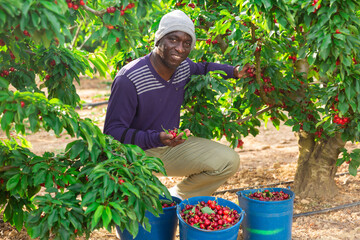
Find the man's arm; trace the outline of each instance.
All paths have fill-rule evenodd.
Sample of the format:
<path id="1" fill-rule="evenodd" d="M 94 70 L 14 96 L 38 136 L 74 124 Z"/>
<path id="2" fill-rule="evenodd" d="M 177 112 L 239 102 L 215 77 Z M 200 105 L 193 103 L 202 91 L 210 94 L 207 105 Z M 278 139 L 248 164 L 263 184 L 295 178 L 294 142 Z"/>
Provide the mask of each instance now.
<path id="1" fill-rule="evenodd" d="M 131 128 L 131 124 L 136 113 L 137 109 L 137 93 L 135 87 L 130 80 L 123 76 L 119 76 L 114 81 L 112 86 L 111 93 L 107 110 L 104 128 L 104 133 L 112 136 L 119 141 L 126 144 L 135 144 L 145 150 L 150 148 L 163 146 L 159 137 L 160 133 L 154 130 L 149 130 L 145 131 L 137 129 Z"/>
<path id="2" fill-rule="evenodd" d="M 240 66 L 234 66 L 226 64 L 222 64 L 209 62 L 202 62 L 196 63 L 188 59 L 188 61 L 193 71 L 192 75 L 206 75 L 208 72 L 217 70 L 221 70 L 225 72 L 227 75 L 223 77 L 226 79 L 231 78 L 242 78 L 247 76 L 247 70 L 252 67 L 251 66 L 250 64 L 246 64 L 240 71 Z"/>

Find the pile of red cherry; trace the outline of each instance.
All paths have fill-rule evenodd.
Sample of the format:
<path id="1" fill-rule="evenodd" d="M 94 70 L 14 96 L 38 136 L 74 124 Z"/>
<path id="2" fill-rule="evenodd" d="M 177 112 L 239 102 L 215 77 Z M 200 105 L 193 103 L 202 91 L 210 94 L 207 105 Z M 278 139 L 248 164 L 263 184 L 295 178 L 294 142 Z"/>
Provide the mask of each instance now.
<path id="1" fill-rule="evenodd" d="M 282 190 L 278 191 L 271 191 L 267 189 L 265 189 L 265 190 L 247 194 L 246 196 L 252 199 L 263 201 L 279 201 L 286 200 L 290 198 L 290 195 L 286 193 L 285 194 Z"/>
<path id="2" fill-rule="evenodd" d="M 163 208 L 173 207 L 176 206 L 176 202 L 167 200 L 162 200 L 160 201 L 162 205 L 162 209 Z"/>
<path id="3" fill-rule="evenodd" d="M 234 225 L 238 222 L 240 218 L 240 214 L 235 210 L 231 209 L 228 207 L 219 205 L 216 201 L 207 200 L 208 202 L 202 201 L 195 205 L 188 204 L 181 210 L 180 215 L 185 222 L 190 225 L 197 228 L 214 231 L 228 228 Z"/>

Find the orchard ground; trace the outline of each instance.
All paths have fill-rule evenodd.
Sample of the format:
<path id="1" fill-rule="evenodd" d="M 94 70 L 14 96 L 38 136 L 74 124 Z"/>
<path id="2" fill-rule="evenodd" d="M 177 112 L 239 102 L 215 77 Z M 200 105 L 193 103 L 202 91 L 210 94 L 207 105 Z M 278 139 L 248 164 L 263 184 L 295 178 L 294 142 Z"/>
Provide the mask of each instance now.
<path id="1" fill-rule="evenodd" d="M 296 137 L 289 127 L 282 125 L 277 131 L 269 121 L 267 126 L 263 125 L 260 130 L 260 134 L 255 137 L 249 136 L 243 139 L 244 144 L 242 149 L 237 148 L 240 158 L 240 168 L 237 173 L 218 189 L 218 191 L 228 190 L 290 181 L 294 179 L 298 154 L 298 147 Z M 341 239 L 351 240 L 360 239 L 360 205 L 335 211 L 296 218 L 293 221 L 292 233 L 293 239 L 299 240 L 312 239 L 332 240 Z M 301 199 L 296 196 L 294 203 L 294 214 L 310 212 L 359 201 L 360 191 L 360 172 L 356 177 L 346 174 L 335 178 L 339 191 L 338 195 L 332 199 L 324 201 L 309 199 Z M 77 88 L 79 94 L 84 103 L 93 103 L 106 101 L 110 93 L 111 80 L 81 78 L 81 84 Z M 67 143 L 74 140 L 65 134 L 58 138 L 52 133 L 42 131 L 26 138 L 32 143 L 33 151 L 37 154 L 41 154 L 46 151 L 60 152 L 64 149 Z M 77 112 L 84 118 L 91 118 L 102 129 L 105 117 L 106 104 L 93 107 L 85 107 Z M 25 229 L 19 232 L 8 224 L 0 221 L 0 240 L 22 240 L 29 239 Z M 105 230 L 97 230 L 90 235 L 93 240 L 107 239 L 111 240 L 116 239 L 115 230 L 110 233 Z M 183 178 L 177 177 L 160 177 L 161 181 L 168 187 L 173 186 Z M 236 193 L 227 192 L 223 194 L 216 194 L 216 196 L 238 203 Z M 344 173 L 348 172 L 347 166 L 342 166 L 338 169 L 338 173 Z M 345 148 L 352 149 L 358 147 L 358 145 L 348 143 Z M 276 187 L 292 187 L 292 183 L 285 185 L 279 185 Z M 242 238 L 242 233 L 240 229 L 238 240 Z M 224 140 L 220 142 L 227 144 Z M 86 238 L 76 238 L 82 240 Z"/>

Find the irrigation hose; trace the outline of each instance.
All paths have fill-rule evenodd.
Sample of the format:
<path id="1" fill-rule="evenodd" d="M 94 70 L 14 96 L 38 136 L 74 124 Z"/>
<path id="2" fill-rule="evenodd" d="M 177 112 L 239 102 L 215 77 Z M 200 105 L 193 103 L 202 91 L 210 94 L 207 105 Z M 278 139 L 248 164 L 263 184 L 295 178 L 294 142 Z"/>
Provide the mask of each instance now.
<path id="1" fill-rule="evenodd" d="M 346 208 L 353 207 L 360 205 L 360 201 L 352 203 L 336 206 L 337 207 L 328 208 L 320 210 L 310 212 L 306 212 L 292 215 L 294 216 L 292 217 L 295 218 L 303 216 L 307 216 L 316 214 L 325 213 L 332 211 L 338 210 Z"/>
<path id="2" fill-rule="evenodd" d="M 82 105 L 83 109 L 85 107 L 90 107 L 99 106 L 101 105 L 108 104 L 108 101 L 101 101 L 103 102 L 88 103 Z M 76 109 L 80 109 L 80 107 L 78 106 L 76 106 Z"/>

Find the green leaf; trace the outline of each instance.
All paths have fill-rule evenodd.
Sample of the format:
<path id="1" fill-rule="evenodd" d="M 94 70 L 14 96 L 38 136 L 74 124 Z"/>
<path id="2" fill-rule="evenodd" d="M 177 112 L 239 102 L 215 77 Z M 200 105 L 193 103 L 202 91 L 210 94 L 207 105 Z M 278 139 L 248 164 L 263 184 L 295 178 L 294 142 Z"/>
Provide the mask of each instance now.
<path id="1" fill-rule="evenodd" d="M 130 224 L 128 225 L 128 229 L 131 234 L 132 234 L 134 238 L 137 236 L 139 229 L 139 225 L 137 221 L 130 221 Z"/>
<path id="2" fill-rule="evenodd" d="M 13 120 L 14 118 L 14 114 L 15 116 L 14 112 L 10 111 L 6 111 L 1 120 L 1 126 L 2 130 L 4 130 L 5 132 L 6 129 L 10 124 Z"/>
<path id="3" fill-rule="evenodd" d="M 60 24 L 57 19 L 55 15 L 52 13 L 48 11 L 43 11 L 47 18 L 51 23 L 53 27 L 53 30 L 56 32 L 60 30 Z"/>
<path id="4" fill-rule="evenodd" d="M 82 205 L 81 203 L 82 206 L 86 206 L 87 203 L 94 202 L 96 200 L 96 196 L 98 191 L 97 190 L 93 190 L 93 191 L 86 193 L 82 201 Z"/>
<path id="5" fill-rule="evenodd" d="M 331 42 L 331 35 L 326 35 L 324 39 L 320 48 L 320 57 L 324 60 L 326 60 L 330 53 L 330 48 L 329 46 Z"/>
<path id="6" fill-rule="evenodd" d="M 107 228 L 112 219 L 112 215 L 111 210 L 108 206 L 105 208 L 105 212 L 104 210 L 102 214 L 103 227 L 106 228 Z"/>
<path id="7" fill-rule="evenodd" d="M 19 182 L 21 174 L 19 173 L 17 174 L 16 174 L 9 179 L 6 185 L 6 189 L 9 191 L 15 188 Z"/>
<path id="8" fill-rule="evenodd" d="M 123 185 L 124 186 L 130 191 L 135 194 L 139 199 L 140 197 L 139 189 L 133 185 L 127 182 L 124 182 Z"/>
<path id="9" fill-rule="evenodd" d="M 341 113 L 345 114 L 347 112 L 349 108 L 349 104 L 345 102 L 340 102 L 338 106 L 338 108 L 341 112 Z"/>
<path id="10" fill-rule="evenodd" d="M 355 159 L 352 159 L 349 164 L 349 172 L 352 176 L 356 176 L 357 174 L 357 169 L 358 169 L 360 165 L 360 161 L 356 161 Z"/>
<path id="11" fill-rule="evenodd" d="M 91 227 L 91 229 L 94 229 L 98 223 L 103 213 L 104 207 L 103 205 L 99 205 L 96 210 L 94 214 L 94 216 L 92 220 Z"/>
<path id="12" fill-rule="evenodd" d="M 207 207 L 204 207 L 200 210 L 204 213 L 210 214 L 215 213 L 211 208 Z"/>
<path id="13" fill-rule="evenodd" d="M 74 159 L 79 156 L 79 155 L 86 147 L 84 143 L 85 142 L 79 141 L 78 141 L 71 147 L 70 152 L 70 158 L 73 159 Z"/>
<path id="14" fill-rule="evenodd" d="M 50 214 L 47 219 L 48 226 L 51 228 L 54 224 L 56 222 L 57 222 L 59 216 L 58 215 L 58 211 L 57 209 L 53 209 L 50 213 Z"/>
<path id="15" fill-rule="evenodd" d="M 122 207 L 117 203 L 115 202 L 111 202 L 108 204 L 118 211 L 123 215 L 125 215 L 125 213 L 123 209 L 124 208 L 120 208 Z"/>
<path id="16" fill-rule="evenodd" d="M 16 229 L 20 232 L 23 226 L 24 219 L 24 215 L 22 209 L 17 209 L 13 214 L 13 218 Z"/>
<path id="17" fill-rule="evenodd" d="M 68 218 L 71 223 L 74 227 L 76 229 L 80 229 L 82 228 L 81 224 L 77 218 L 70 212 L 68 214 Z"/>
<path id="18" fill-rule="evenodd" d="M 94 202 L 89 206 L 88 206 L 85 212 L 85 214 L 87 214 L 96 210 L 94 209 L 98 209 L 97 208 L 100 204 L 96 202 Z"/>

